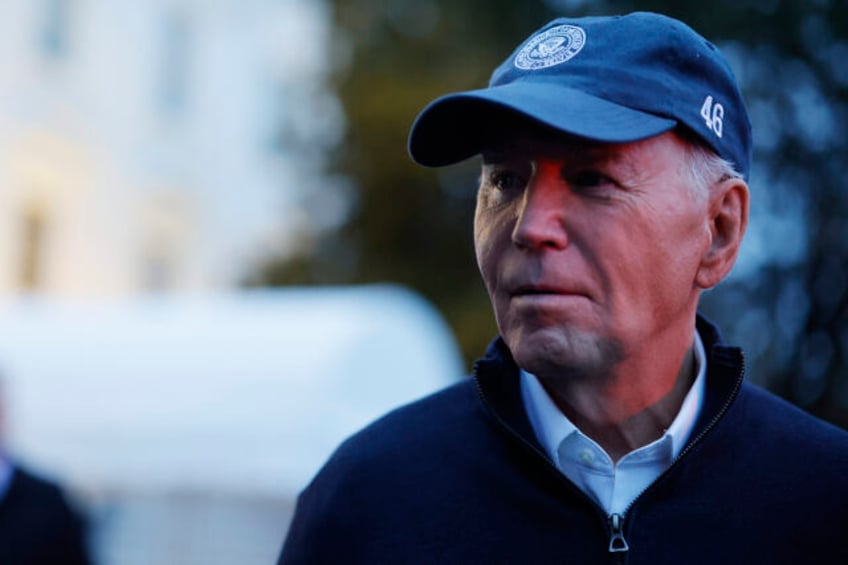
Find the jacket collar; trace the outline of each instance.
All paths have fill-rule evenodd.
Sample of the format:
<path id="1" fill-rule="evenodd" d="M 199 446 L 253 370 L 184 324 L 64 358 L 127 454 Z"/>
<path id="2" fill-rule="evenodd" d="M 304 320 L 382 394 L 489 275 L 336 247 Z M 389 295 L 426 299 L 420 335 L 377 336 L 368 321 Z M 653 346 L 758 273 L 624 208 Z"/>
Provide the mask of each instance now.
<path id="1" fill-rule="evenodd" d="M 499 335 L 488 347 L 485 355 L 475 363 L 473 372 L 483 403 L 493 416 L 544 453 L 537 439 L 524 409 L 521 397 L 519 369 L 509 349 Z M 734 400 L 744 373 L 744 359 L 741 349 L 725 345 L 716 326 L 699 314 L 696 321 L 696 328 L 702 338 L 707 356 L 707 385 L 701 414 L 690 436 L 690 443 L 724 414 Z"/>

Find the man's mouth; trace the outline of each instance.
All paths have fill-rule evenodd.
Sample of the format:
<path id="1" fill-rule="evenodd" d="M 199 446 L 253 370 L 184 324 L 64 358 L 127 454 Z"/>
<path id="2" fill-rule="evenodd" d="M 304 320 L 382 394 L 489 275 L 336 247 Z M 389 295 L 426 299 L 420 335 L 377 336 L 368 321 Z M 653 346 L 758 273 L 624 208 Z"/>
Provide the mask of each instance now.
<path id="1" fill-rule="evenodd" d="M 561 286 L 542 284 L 529 284 L 525 285 L 520 285 L 510 292 L 511 297 L 532 296 L 558 295 L 565 296 L 571 296 L 578 295 L 582 296 L 585 294 L 575 289 Z"/>

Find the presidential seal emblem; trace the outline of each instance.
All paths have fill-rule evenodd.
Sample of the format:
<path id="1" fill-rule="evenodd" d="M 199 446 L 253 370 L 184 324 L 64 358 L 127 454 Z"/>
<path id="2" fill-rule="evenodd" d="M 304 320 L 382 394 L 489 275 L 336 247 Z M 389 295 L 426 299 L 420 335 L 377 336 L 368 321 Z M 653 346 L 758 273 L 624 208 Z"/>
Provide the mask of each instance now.
<path id="1" fill-rule="evenodd" d="M 558 65 L 574 57 L 583 47 L 585 43 L 586 35 L 583 29 L 577 26 L 565 24 L 557 26 L 537 35 L 524 45 L 515 57 L 514 66 L 523 70 L 536 70 Z"/>

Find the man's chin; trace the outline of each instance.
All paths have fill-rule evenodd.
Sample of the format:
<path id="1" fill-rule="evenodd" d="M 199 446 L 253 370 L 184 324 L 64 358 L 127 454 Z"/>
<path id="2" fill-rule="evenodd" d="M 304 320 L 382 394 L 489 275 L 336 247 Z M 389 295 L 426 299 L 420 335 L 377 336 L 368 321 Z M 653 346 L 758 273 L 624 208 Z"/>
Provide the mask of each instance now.
<path id="1" fill-rule="evenodd" d="M 617 342 L 586 333 L 568 332 L 543 330 L 505 338 L 514 359 L 519 367 L 542 378 L 548 376 L 553 377 L 565 375 L 582 376 L 591 376 L 608 374 L 613 366 L 621 360 L 621 347 Z"/>

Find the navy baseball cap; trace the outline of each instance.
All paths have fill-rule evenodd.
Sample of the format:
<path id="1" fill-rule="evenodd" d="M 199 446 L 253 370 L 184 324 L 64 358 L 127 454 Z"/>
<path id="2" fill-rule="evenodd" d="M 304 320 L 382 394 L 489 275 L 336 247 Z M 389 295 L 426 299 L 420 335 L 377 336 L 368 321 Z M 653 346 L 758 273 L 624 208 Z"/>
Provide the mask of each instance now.
<path id="1" fill-rule="evenodd" d="M 639 12 L 623 16 L 554 19 L 528 38 L 493 73 L 488 88 L 450 94 L 434 100 L 417 117 L 410 132 L 408 149 L 412 159 L 424 166 L 440 166 L 459 162 L 481 152 L 493 125 L 511 118 L 527 119 L 567 134 L 602 143 L 623 143 L 644 140 L 682 125 L 748 179 L 752 146 L 750 123 L 743 97 L 728 62 L 713 44 L 679 21 L 656 13 Z"/>

